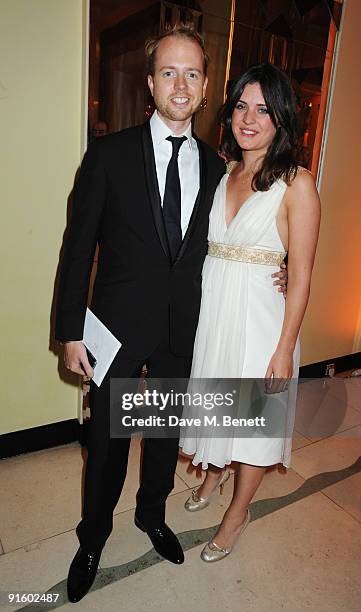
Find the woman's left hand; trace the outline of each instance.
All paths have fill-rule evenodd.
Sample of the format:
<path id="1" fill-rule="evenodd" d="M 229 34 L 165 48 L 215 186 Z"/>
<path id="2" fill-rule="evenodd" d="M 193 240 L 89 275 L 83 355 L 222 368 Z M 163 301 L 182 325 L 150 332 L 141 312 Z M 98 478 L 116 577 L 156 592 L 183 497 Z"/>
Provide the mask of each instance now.
<path id="1" fill-rule="evenodd" d="M 268 366 L 265 377 L 265 385 L 266 393 L 272 394 L 282 392 L 288 389 L 289 382 L 293 373 L 293 351 L 289 350 L 290 351 L 278 349 L 272 357 Z"/>

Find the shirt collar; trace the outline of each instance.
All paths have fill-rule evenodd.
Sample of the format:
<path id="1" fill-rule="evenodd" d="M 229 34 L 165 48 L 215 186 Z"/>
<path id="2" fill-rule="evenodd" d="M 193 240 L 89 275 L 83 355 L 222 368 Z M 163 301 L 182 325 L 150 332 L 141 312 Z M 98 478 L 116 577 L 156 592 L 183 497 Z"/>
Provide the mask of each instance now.
<path id="1" fill-rule="evenodd" d="M 191 122 L 187 129 L 181 134 L 174 134 L 170 129 L 163 121 L 156 110 L 153 114 L 150 120 L 150 125 L 153 143 L 156 145 L 160 145 L 168 136 L 175 136 L 179 137 L 184 136 L 186 137 L 190 149 L 193 149 L 196 144 L 194 139 L 192 135 L 192 127 Z"/>

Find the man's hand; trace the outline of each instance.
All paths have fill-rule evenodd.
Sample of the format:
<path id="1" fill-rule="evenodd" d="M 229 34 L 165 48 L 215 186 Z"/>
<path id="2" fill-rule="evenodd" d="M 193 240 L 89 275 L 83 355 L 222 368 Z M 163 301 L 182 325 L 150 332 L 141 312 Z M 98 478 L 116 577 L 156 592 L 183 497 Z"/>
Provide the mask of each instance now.
<path id="1" fill-rule="evenodd" d="M 277 286 L 278 285 L 279 286 L 278 291 L 283 293 L 284 297 L 285 298 L 286 298 L 287 290 L 287 284 L 288 278 L 287 267 L 286 265 L 283 261 L 280 266 L 281 270 L 279 272 L 272 274 L 272 278 L 276 278 L 278 280 L 274 281 L 273 285 Z"/>
<path id="2" fill-rule="evenodd" d="M 71 341 L 64 344 L 64 359 L 66 367 L 71 371 L 82 376 L 86 375 L 90 378 L 92 378 L 94 374 L 93 370 L 89 363 L 85 347 L 82 341 Z"/>

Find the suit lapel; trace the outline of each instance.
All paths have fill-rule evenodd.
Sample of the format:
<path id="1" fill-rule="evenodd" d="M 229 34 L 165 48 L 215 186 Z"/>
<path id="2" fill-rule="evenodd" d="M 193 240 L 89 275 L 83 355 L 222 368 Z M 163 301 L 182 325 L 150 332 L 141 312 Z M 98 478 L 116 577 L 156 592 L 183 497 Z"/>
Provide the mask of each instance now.
<path id="1" fill-rule="evenodd" d="M 147 186 L 148 193 L 152 210 L 155 226 L 161 245 L 166 256 L 170 259 L 170 254 L 161 205 L 156 169 L 153 145 L 149 122 L 142 125 L 142 140 L 144 164 Z"/>
<path id="2" fill-rule="evenodd" d="M 201 142 L 193 133 L 193 136 L 197 143 L 199 154 L 200 178 L 200 188 L 192 212 L 187 230 L 176 258 L 175 263 L 182 257 L 189 243 L 192 234 L 197 224 L 197 220 L 203 209 L 203 206 L 206 195 L 207 185 L 207 176 L 206 155 Z"/>

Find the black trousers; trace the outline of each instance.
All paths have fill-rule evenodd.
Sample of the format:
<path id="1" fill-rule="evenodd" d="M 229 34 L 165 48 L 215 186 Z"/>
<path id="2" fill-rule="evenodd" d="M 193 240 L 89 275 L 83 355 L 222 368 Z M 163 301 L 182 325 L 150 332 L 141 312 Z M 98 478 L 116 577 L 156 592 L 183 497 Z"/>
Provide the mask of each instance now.
<path id="1" fill-rule="evenodd" d="M 139 377 L 144 364 L 147 364 L 148 376 L 154 378 L 187 378 L 190 372 L 191 358 L 178 357 L 170 352 L 168 342 L 164 340 L 151 355 L 145 356 L 144 360 L 133 361 L 116 357 L 105 379 L 99 388 L 91 382 L 90 397 L 91 416 L 87 444 L 88 456 L 85 474 L 82 519 L 77 527 L 77 533 L 81 547 L 88 552 L 103 547 L 112 530 L 113 524 L 113 512 L 121 493 L 126 478 L 130 438 L 110 438 L 110 379 Z M 136 515 L 145 526 L 157 526 L 165 520 L 165 509 L 166 499 L 174 487 L 174 476 L 178 455 L 178 438 L 144 438 L 144 444 L 140 483 L 136 501 Z"/>

